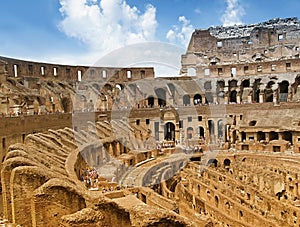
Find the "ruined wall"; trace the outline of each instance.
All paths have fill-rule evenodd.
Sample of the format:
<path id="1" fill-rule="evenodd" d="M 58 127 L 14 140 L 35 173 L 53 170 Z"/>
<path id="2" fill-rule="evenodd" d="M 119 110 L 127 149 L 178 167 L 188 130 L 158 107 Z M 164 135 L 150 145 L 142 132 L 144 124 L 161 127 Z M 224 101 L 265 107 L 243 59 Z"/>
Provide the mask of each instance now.
<path id="1" fill-rule="evenodd" d="M 179 213 L 192 219 L 209 217 L 213 219 L 215 226 L 224 226 L 228 225 L 237 226 L 298 226 L 299 218 L 298 198 L 299 192 L 298 183 L 298 157 L 290 155 L 280 156 L 269 154 L 259 154 L 250 152 L 246 153 L 238 153 L 220 152 L 218 156 L 212 161 L 206 160 L 213 164 L 203 171 L 200 171 L 199 163 L 190 163 L 181 171 L 180 176 L 181 179 L 172 195 L 179 200 Z"/>
<path id="2" fill-rule="evenodd" d="M 290 62 L 298 62 L 300 48 L 299 50 L 298 40 L 300 36 L 300 28 L 298 18 L 288 18 L 286 19 L 276 19 L 256 24 L 225 27 L 219 26 L 201 30 L 196 30 L 193 34 L 188 48 L 186 54 L 182 56 L 182 73 L 187 73 L 189 69 L 194 69 L 199 77 L 232 77 L 265 73 L 269 73 L 273 71 L 283 72 L 293 70 L 291 65 L 297 68 L 297 65 Z M 284 61 L 278 62 L 279 58 Z M 232 70 L 234 67 L 234 73 Z"/>

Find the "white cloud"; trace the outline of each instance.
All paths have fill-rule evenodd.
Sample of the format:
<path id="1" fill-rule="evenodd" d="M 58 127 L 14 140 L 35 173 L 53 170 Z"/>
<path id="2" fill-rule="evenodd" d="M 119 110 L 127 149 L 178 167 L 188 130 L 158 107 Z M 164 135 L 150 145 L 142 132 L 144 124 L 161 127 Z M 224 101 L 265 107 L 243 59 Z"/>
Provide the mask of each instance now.
<path id="1" fill-rule="evenodd" d="M 197 14 L 202 14 L 202 12 L 200 8 L 197 8 L 193 11 Z"/>
<path id="2" fill-rule="evenodd" d="M 178 19 L 179 25 L 174 25 L 173 28 L 168 31 L 166 35 L 167 40 L 172 43 L 179 43 L 184 46 L 186 47 L 188 44 L 190 40 L 191 35 L 195 29 L 194 29 L 193 25 L 190 24 L 190 21 L 185 18 L 185 16 L 180 16 Z"/>
<path id="3" fill-rule="evenodd" d="M 223 26 L 231 26 L 236 24 L 242 24 L 242 22 L 241 18 L 245 15 L 245 11 L 243 7 L 239 4 L 238 0 L 226 0 L 227 6 L 227 7 L 224 13 L 221 18 L 221 22 L 223 23 Z"/>
<path id="4" fill-rule="evenodd" d="M 90 52 L 107 53 L 117 48 L 134 43 L 155 40 L 155 34 L 157 26 L 156 15 L 156 8 L 149 4 L 146 8 L 144 12 L 142 12 L 134 6 L 132 7 L 127 4 L 125 0 L 60 0 L 61 7 L 60 9 L 63 19 L 59 25 L 60 30 L 70 37 L 76 38 L 89 47 Z"/>

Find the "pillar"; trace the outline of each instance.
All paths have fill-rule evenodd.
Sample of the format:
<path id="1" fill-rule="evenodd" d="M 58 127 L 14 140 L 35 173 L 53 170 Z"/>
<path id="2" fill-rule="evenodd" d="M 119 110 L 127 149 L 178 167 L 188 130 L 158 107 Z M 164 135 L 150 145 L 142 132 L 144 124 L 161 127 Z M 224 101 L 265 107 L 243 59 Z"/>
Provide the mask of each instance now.
<path id="1" fill-rule="evenodd" d="M 241 99 L 240 94 L 237 94 L 237 98 L 236 96 L 237 100 L 237 104 L 240 104 L 241 103 Z"/>
<path id="2" fill-rule="evenodd" d="M 264 101 L 264 93 L 260 93 L 259 96 L 259 103 L 263 103 Z"/>

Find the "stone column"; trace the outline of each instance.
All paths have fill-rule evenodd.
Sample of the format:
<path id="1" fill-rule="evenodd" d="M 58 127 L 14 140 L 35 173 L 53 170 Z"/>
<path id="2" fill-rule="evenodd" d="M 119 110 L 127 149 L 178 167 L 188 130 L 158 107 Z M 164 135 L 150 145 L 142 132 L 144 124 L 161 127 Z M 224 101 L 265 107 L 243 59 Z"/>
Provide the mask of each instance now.
<path id="1" fill-rule="evenodd" d="M 248 103 L 252 103 L 252 95 L 248 95 L 248 101 L 247 99 Z"/>
<path id="2" fill-rule="evenodd" d="M 278 97 L 277 90 L 274 90 L 273 93 L 273 102 L 274 104 L 278 103 Z"/>
<path id="3" fill-rule="evenodd" d="M 237 97 L 237 104 L 240 104 L 241 102 L 241 98 L 239 93 L 238 92 L 236 99 Z"/>
<path id="4" fill-rule="evenodd" d="M 202 100 L 202 104 L 205 104 L 206 102 L 205 94 L 203 94 L 202 96 L 201 94 Z"/>
<path id="5" fill-rule="evenodd" d="M 265 139 L 268 144 L 270 141 L 270 134 L 271 133 L 267 132 L 265 134 Z"/>
<path id="6" fill-rule="evenodd" d="M 260 93 L 259 96 L 259 103 L 264 103 L 264 93 Z"/>

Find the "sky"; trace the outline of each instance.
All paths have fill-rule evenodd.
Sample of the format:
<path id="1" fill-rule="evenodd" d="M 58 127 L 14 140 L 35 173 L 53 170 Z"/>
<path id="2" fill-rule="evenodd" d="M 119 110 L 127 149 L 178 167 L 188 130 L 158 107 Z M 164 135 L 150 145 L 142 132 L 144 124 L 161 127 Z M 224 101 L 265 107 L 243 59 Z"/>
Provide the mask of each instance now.
<path id="1" fill-rule="evenodd" d="M 170 0 L 59 0 L 7 0 L 1 2 L 0 13 L 0 55 L 28 60 L 75 65 L 93 65 L 113 52 L 135 44 L 159 42 L 165 44 L 168 48 L 173 46 L 176 54 L 185 52 L 192 33 L 195 29 L 205 29 L 211 26 L 258 23 L 274 18 L 300 17 L 300 0 L 276 1 L 270 0 Z M 160 51 L 165 60 L 168 56 L 163 54 L 166 49 L 158 47 L 156 51 Z M 121 58 L 126 58 L 127 49 L 119 53 Z"/>

